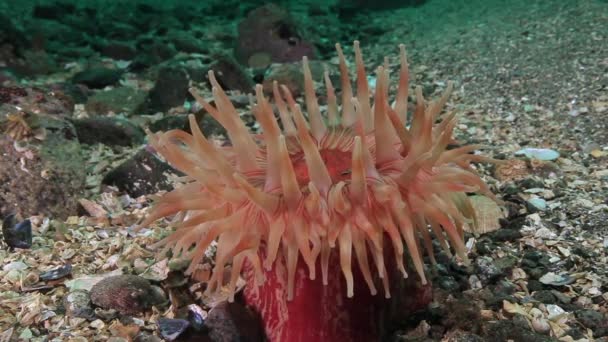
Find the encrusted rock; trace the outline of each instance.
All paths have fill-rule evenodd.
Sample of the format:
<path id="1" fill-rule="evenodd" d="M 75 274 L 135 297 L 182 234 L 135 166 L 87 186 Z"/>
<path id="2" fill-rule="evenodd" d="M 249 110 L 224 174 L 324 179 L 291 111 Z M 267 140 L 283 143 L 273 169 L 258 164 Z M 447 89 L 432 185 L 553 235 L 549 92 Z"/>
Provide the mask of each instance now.
<path id="1" fill-rule="evenodd" d="M 119 190 L 127 192 L 131 197 L 138 197 L 142 195 L 158 192 L 160 190 L 168 190 L 173 189 L 170 180 L 170 174 L 174 174 L 178 172 L 156 157 L 147 147 L 138 152 L 132 157 L 105 175 L 101 184 L 116 186 Z"/>
<path id="2" fill-rule="evenodd" d="M 91 305 L 91 300 L 89 295 L 86 291 L 80 290 L 76 290 L 69 293 L 64 297 L 63 302 L 63 306 L 66 311 L 66 315 L 72 317 L 78 317 L 93 320 L 95 316 L 94 311 Z"/>
<path id="3" fill-rule="evenodd" d="M 161 303 L 163 299 L 146 279 L 133 275 L 120 275 L 108 277 L 102 280 L 93 286 L 90 293 L 92 303 L 105 309 L 114 309 L 123 314 L 137 314 L 157 304 Z"/>

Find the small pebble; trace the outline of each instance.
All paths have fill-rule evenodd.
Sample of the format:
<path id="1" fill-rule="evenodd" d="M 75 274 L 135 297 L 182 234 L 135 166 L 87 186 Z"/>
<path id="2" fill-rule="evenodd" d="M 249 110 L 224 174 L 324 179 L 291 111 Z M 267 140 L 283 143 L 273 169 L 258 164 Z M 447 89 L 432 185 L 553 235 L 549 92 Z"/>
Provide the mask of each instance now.
<path id="1" fill-rule="evenodd" d="M 536 159 L 546 161 L 551 161 L 556 160 L 560 156 L 558 152 L 550 149 L 538 148 L 526 148 L 515 152 L 515 155 L 523 155 L 531 159 Z"/>
<path id="2" fill-rule="evenodd" d="M 190 325 L 189 320 L 179 319 L 160 318 L 157 322 L 158 327 L 161 335 L 165 340 L 169 341 L 173 341 L 179 337 Z"/>
<path id="3" fill-rule="evenodd" d="M 538 210 L 539 211 L 545 211 L 547 208 L 547 204 L 545 200 L 541 198 L 532 198 L 527 201 L 530 206 L 534 209 Z"/>
<path id="4" fill-rule="evenodd" d="M 97 319 L 90 323 L 91 328 L 100 329 L 104 327 L 105 325 L 105 324 L 101 319 Z"/>

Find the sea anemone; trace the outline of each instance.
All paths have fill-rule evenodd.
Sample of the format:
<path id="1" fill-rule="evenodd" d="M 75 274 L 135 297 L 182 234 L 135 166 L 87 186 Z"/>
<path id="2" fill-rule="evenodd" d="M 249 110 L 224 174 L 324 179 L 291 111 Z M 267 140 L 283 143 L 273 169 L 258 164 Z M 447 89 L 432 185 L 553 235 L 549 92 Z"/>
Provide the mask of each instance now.
<path id="1" fill-rule="evenodd" d="M 448 149 L 455 144 L 452 134 L 457 120 L 454 113 L 441 114 L 452 88 L 451 82 L 440 99 L 430 102 L 424 100 L 420 86 L 415 91 L 416 104 L 412 115 L 408 115 L 408 66 L 404 46 L 400 45 L 400 65 L 399 80 L 393 105 L 389 103 L 389 74 L 387 61 L 376 69 L 376 83 L 372 101 L 359 44 L 355 41 L 356 95 L 352 89 L 347 64 L 340 45 L 336 45 L 340 63 L 342 91 L 340 107 L 328 73 L 324 76 L 327 104 L 324 116 L 318 103 L 307 59 L 303 59 L 307 119 L 288 88 L 274 84 L 273 95 L 281 126 L 277 120 L 273 107 L 265 97 L 261 85 L 257 85 L 252 111 L 264 133 L 260 135 L 251 134 L 213 74 L 209 73 L 215 106 L 211 105 L 191 88 L 191 93 L 207 112 L 225 128 L 231 145 L 224 148 L 205 138 L 194 117 L 190 115 L 191 134 L 181 130 L 150 134 L 149 142 L 169 163 L 187 175 L 183 185 L 161 197 L 141 226 L 147 225 L 160 218 L 180 213 L 176 230 L 157 245 L 192 260 L 187 275 L 195 271 L 213 242 L 217 241 L 214 269 L 207 288 L 210 292 L 224 286 L 225 268 L 230 265 L 229 289 L 233 297 L 238 277 L 243 274 L 248 282 L 245 301 L 260 312 L 270 340 L 303 340 L 301 330 L 307 330 L 309 340 L 364 340 L 374 333 L 360 323 L 373 318 L 351 319 L 335 308 L 347 305 L 356 292 L 362 298 L 361 284 L 369 289 L 368 297 L 377 294 L 376 283 L 381 278 L 385 298 L 390 297 L 392 275 L 398 271 L 403 278 L 408 278 L 407 268 L 413 268 L 420 286 L 427 284 L 424 267 L 422 244 L 431 262 L 435 263 L 432 242 L 432 235 L 449 256 L 452 250 L 463 263 L 468 262 L 463 238 L 463 225 L 475 225 L 475 214 L 466 194 L 475 192 L 493 197 L 487 186 L 470 164 L 491 159 L 471 153 L 480 147 L 473 145 Z M 367 306 L 362 300 L 355 304 Z M 310 308 L 300 312 L 302 305 Z"/>

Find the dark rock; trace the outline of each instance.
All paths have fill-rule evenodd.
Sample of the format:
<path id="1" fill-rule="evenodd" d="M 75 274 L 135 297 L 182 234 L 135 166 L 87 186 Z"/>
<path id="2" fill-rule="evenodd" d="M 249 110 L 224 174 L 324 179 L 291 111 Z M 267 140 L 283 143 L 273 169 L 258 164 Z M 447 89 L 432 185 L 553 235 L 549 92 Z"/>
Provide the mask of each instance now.
<path id="1" fill-rule="evenodd" d="M 107 25 L 103 25 L 101 28 L 105 30 L 105 31 L 101 33 L 102 36 L 109 39 L 127 41 L 138 35 L 138 29 L 128 23 L 124 22 L 119 22 L 113 21 Z"/>
<path id="2" fill-rule="evenodd" d="M 539 291 L 545 289 L 545 285 L 540 282 L 540 281 L 533 279 L 532 279 L 528 281 L 528 289 L 530 292 Z"/>
<path id="3" fill-rule="evenodd" d="M 51 270 L 44 272 L 40 274 L 40 279 L 45 281 L 52 280 L 56 280 L 64 277 L 70 274 L 72 269 L 72 265 L 69 263 L 66 264 Z"/>
<path id="4" fill-rule="evenodd" d="M 81 290 L 72 291 L 65 296 L 62 303 L 68 317 L 77 317 L 84 318 L 90 320 L 95 320 L 95 314 L 93 309 L 91 305 L 91 300 L 88 292 Z"/>
<path id="5" fill-rule="evenodd" d="M 485 325 L 484 329 L 486 332 L 484 337 L 489 341 L 507 341 L 509 340 L 521 342 L 550 342 L 555 340 L 547 336 L 541 335 L 531 331 L 526 322 L 522 322 L 522 324 L 517 324 L 516 322 L 507 320 L 502 320 L 494 322 L 489 322 Z"/>
<path id="6" fill-rule="evenodd" d="M 169 33 L 168 41 L 172 43 L 175 48 L 179 51 L 187 53 L 197 53 L 204 54 L 209 53 L 209 49 L 201 40 L 194 37 L 188 32 L 180 31 L 173 31 Z"/>
<path id="7" fill-rule="evenodd" d="M 31 248 L 32 244 L 32 231 L 30 219 L 17 223 L 14 214 L 10 214 L 4 218 L 2 224 L 2 231 L 4 240 L 7 245 L 12 248 L 18 248 L 27 249 Z"/>
<path id="8" fill-rule="evenodd" d="M 134 342 L 162 342 L 162 339 L 156 336 L 145 332 L 141 332 L 135 337 Z"/>
<path id="9" fill-rule="evenodd" d="M 547 273 L 547 269 L 544 267 L 537 267 L 533 268 L 529 268 L 531 269 L 523 268 L 528 274 L 531 280 L 532 279 L 537 280 Z"/>
<path id="10" fill-rule="evenodd" d="M 483 237 L 475 244 L 478 253 L 481 255 L 486 255 L 490 254 L 494 251 L 496 246 L 490 239 Z"/>
<path id="11" fill-rule="evenodd" d="M 343 15 L 350 12 L 348 11 L 355 11 L 351 14 L 356 14 L 361 11 L 372 10 L 384 10 L 395 9 L 408 6 L 419 6 L 425 3 L 427 0 L 339 0 L 338 3 L 339 9 Z"/>
<path id="12" fill-rule="evenodd" d="M 214 71 L 216 78 L 224 90 L 238 90 L 244 93 L 252 93 L 254 84 L 253 81 L 237 62 L 230 57 L 225 55 L 223 56 L 217 56 L 213 59 L 216 61 L 211 65 L 210 69 Z"/>
<path id="13" fill-rule="evenodd" d="M 3 14 L 0 14 L 0 46 L 4 47 L 0 50 L 0 61 L 10 64 L 10 62 L 14 61 L 21 56 L 24 49 L 29 47 L 30 43 L 23 31 L 16 26 L 12 19 Z"/>
<path id="14" fill-rule="evenodd" d="M 544 188 L 544 184 L 541 179 L 533 178 L 527 178 L 519 180 L 515 183 L 519 188 L 523 189 L 540 188 Z"/>
<path id="15" fill-rule="evenodd" d="M 163 132 L 175 129 L 178 129 L 190 132 L 189 126 L 188 115 L 179 114 L 177 115 L 168 115 L 162 118 L 151 123 L 148 128 L 149 128 L 151 132 L 156 132 L 163 131 Z"/>
<path id="16" fill-rule="evenodd" d="M 522 237 L 521 233 L 517 230 L 513 229 L 508 229 L 502 228 L 504 229 L 499 229 L 495 231 L 488 234 L 489 238 L 490 236 L 494 241 L 498 241 L 502 242 L 507 241 L 513 241 L 518 239 Z"/>
<path id="17" fill-rule="evenodd" d="M 137 54 L 137 52 L 133 46 L 129 44 L 120 42 L 113 41 L 106 44 L 101 50 L 101 54 L 108 57 L 119 60 L 130 60 L 134 59 Z"/>
<path id="18" fill-rule="evenodd" d="M 599 312 L 592 310 L 587 309 L 585 310 L 579 310 L 574 313 L 578 321 L 586 327 L 593 330 L 594 333 L 593 336 L 596 337 L 608 336 L 608 316 Z"/>
<path id="19" fill-rule="evenodd" d="M 182 105 L 186 99 L 188 94 L 189 82 L 188 75 L 182 68 L 176 67 L 164 67 L 159 70 L 156 82 L 153 88 L 150 92 L 146 104 L 147 113 L 164 112 L 174 107 Z"/>
<path id="20" fill-rule="evenodd" d="M 89 95 L 90 91 L 86 86 L 74 84 L 70 82 L 64 82 L 62 83 L 57 83 L 49 85 L 48 88 L 49 92 L 47 94 L 52 97 L 57 101 L 61 101 L 64 105 L 66 110 L 71 114 L 75 103 L 84 103 Z"/>
<path id="21" fill-rule="evenodd" d="M 540 302 L 544 304 L 556 304 L 557 300 L 555 296 L 553 295 L 551 291 L 547 290 L 540 290 L 542 291 L 537 291 L 533 293 L 533 298 Z"/>
<path id="22" fill-rule="evenodd" d="M 216 306 L 210 311 L 206 321 L 206 325 L 209 330 L 209 337 L 214 341 L 263 341 L 264 335 L 260 320 L 252 311 L 241 304 L 237 303 L 222 302 Z"/>
<path id="23" fill-rule="evenodd" d="M 489 257 L 481 257 L 475 260 L 475 265 L 479 279 L 486 283 L 492 282 L 502 275 L 503 271 L 497 267 L 493 259 Z"/>
<path id="24" fill-rule="evenodd" d="M 551 293 L 563 304 L 570 304 L 573 298 L 559 291 L 555 290 L 551 290 Z"/>
<path id="25" fill-rule="evenodd" d="M 145 194 L 155 193 L 161 190 L 171 190 L 172 186 L 169 180 L 169 174 L 177 172 L 167 164 L 158 159 L 147 147 L 138 152 L 131 158 L 123 163 L 113 170 L 106 174 L 102 181 L 102 184 L 116 186 L 120 191 L 124 191 L 133 197 L 138 197 Z"/>
<path id="26" fill-rule="evenodd" d="M 55 20 L 59 19 L 67 13 L 71 13 L 75 10 L 75 6 L 73 4 L 65 3 L 57 2 L 59 3 L 45 4 L 39 4 L 34 7 L 32 14 L 34 18 Z"/>
<path id="27" fill-rule="evenodd" d="M 501 272 L 501 273 L 505 274 L 511 270 L 512 268 L 516 266 L 518 262 L 518 258 L 514 256 L 509 255 L 501 258 L 496 259 L 494 262 L 496 266 Z"/>
<path id="28" fill-rule="evenodd" d="M 273 89 L 273 82 L 275 81 L 280 85 L 285 85 L 295 97 L 304 93 L 304 77 L 301 60 L 299 62 L 279 64 L 272 64 L 267 70 L 264 76 L 263 84 L 264 90 L 267 94 L 271 94 Z M 316 61 L 309 61 L 309 66 L 313 80 L 321 83 L 323 79 L 324 67 L 320 62 Z"/>
<path id="29" fill-rule="evenodd" d="M 188 115 L 169 115 L 150 124 L 149 128 L 151 132 L 166 131 L 176 129 L 180 129 L 185 131 L 191 133 L 190 127 L 188 119 Z M 199 127 L 205 136 L 209 137 L 213 135 L 226 135 L 226 130 L 214 119 L 210 115 L 199 112 L 195 115 L 197 119 Z"/>
<path id="30" fill-rule="evenodd" d="M 545 255 L 541 252 L 536 250 L 529 250 L 524 253 L 523 258 L 524 259 L 530 260 L 534 262 L 539 262 L 544 256 Z"/>
<path id="31" fill-rule="evenodd" d="M 99 89 L 116 83 L 122 78 L 123 71 L 118 69 L 112 69 L 101 67 L 96 67 L 94 68 L 87 69 L 78 73 L 73 76 L 72 81 L 73 83 L 84 84 L 90 88 Z"/>
<path id="32" fill-rule="evenodd" d="M 572 249 L 572 253 L 580 256 L 587 259 L 591 259 L 591 258 L 595 257 L 595 253 L 591 249 L 580 246 L 574 246 Z M 603 222 L 607 222 L 605 219 Z"/>
<path id="33" fill-rule="evenodd" d="M 455 277 L 447 276 L 443 276 L 445 277 L 440 277 L 437 282 L 438 286 L 445 290 L 449 292 L 455 292 L 459 290 L 460 286 L 458 282 L 453 278 Z"/>
<path id="34" fill-rule="evenodd" d="M 263 55 L 272 62 L 284 63 L 289 62 L 300 61 L 304 55 L 312 59 L 315 55 L 313 44 L 303 39 L 297 29 L 296 25 L 290 17 L 287 11 L 273 4 L 268 4 L 251 11 L 248 15 L 238 26 L 238 33 L 237 44 L 235 52 L 237 59 L 242 63 L 250 66 L 255 67 L 259 56 Z"/>
<path id="35" fill-rule="evenodd" d="M 449 334 L 449 341 L 452 342 L 484 342 L 487 341 L 480 336 L 476 334 L 468 332 L 462 331 L 453 331 L 455 332 Z"/>
<path id="36" fill-rule="evenodd" d="M 163 299 L 159 297 L 156 290 L 151 286 L 149 281 L 141 277 L 133 275 L 119 275 L 105 278 L 94 285 L 90 292 L 91 300 L 93 304 L 105 309 L 112 309 L 116 310 L 122 314 L 131 315 L 140 313 L 145 310 L 150 308 L 154 305 L 161 303 Z"/>
<path id="37" fill-rule="evenodd" d="M 139 71 L 158 64 L 171 58 L 177 54 L 177 50 L 172 46 L 161 41 L 158 41 L 153 38 L 146 37 L 141 41 L 135 44 L 138 52 L 137 55 L 130 65 L 130 70 L 135 71 Z"/>
<path id="38" fill-rule="evenodd" d="M 94 118 L 77 119 L 72 121 L 76 129 L 79 141 L 84 144 L 90 145 L 99 143 L 110 146 L 130 146 L 142 143 L 145 137 L 143 130 L 128 120 L 117 117 L 92 117 Z"/>
<path id="39" fill-rule="evenodd" d="M 21 59 L 12 63 L 7 64 L 16 75 L 22 77 L 33 77 L 37 75 L 43 75 L 51 73 L 59 69 L 52 55 L 43 50 L 28 49 L 23 51 Z"/>
<path id="40" fill-rule="evenodd" d="M 468 300 L 463 298 L 454 298 L 456 299 L 444 301 L 441 309 L 442 313 L 442 325 L 448 327 L 465 329 L 474 332 L 478 331 L 482 320 L 481 319 L 479 307 L 472 303 Z"/>

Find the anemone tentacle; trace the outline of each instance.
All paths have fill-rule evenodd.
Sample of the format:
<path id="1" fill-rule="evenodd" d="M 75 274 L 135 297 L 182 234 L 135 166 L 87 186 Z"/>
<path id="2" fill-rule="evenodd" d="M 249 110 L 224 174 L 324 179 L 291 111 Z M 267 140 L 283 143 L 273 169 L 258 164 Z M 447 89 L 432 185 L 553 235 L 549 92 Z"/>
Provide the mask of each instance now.
<path id="1" fill-rule="evenodd" d="M 288 89 L 274 82 L 272 89 L 277 114 L 258 85 L 252 110 L 263 131 L 263 135 L 257 136 L 249 132 L 212 72 L 209 73 L 215 105 L 208 104 L 193 88 L 191 93 L 206 111 L 225 127 L 232 147 L 217 147 L 205 137 L 193 116 L 189 117 L 192 134 L 179 130 L 150 134 L 150 143 L 169 163 L 189 176 L 188 183 L 164 196 L 142 224 L 181 212 L 187 213 L 176 232 L 157 244 L 193 258 L 187 273 L 193 272 L 212 241 L 218 241 L 214 270 L 209 289 L 219 289 L 223 280 L 223 270 L 228 264 L 232 265 L 229 285 L 234 293 L 236 281 L 246 260 L 253 265 L 259 283 L 263 272 L 279 261 L 287 268 L 288 298 L 294 295 L 293 281 L 299 257 L 305 261 L 311 279 L 315 279 L 319 268 L 325 284 L 331 252 L 337 254 L 349 297 L 354 296 L 352 267 L 358 267 L 372 294 L 377 293 L 375 276 L 382 279 L 386 297 L 390 296 L 384 249 L 393 248 L 396 266 L 404 277 L 409 277 L 404 259 L 409 256 L 415 273 L 426 284 L 422 246 L 434 263 L 431 233 L 448 254 L 452 251 L 466 263 L 467 258 L 462 236 L 462 226 L 477 221 L 466 193 L 478 192 L 492 196 L 487 186 L 471 166 L 471 162 L 488 161 L 492 159 L 470 154 L 479 146 L 466 146 L 447 151 L 456 123 L 455 113 L 449 113 L 436 125 L 453 87 L 451 82 L 442 97 L 430 103 L 424 99 L 420 86 L 415 91 L 416 105 L 413 113 L 408 116 L 409 72 L 404 46 L 400 44 L 400 72 L 394 104 L 389 103 L 390 82 L 387 62 L 376 70 L 376 86 L 372 95 L 369 87 L 359 43 L 355 41 L 356 89 L 354 94 L 343 50 L 337 45 L 342 86 L 340 107 L 328 73 L 324 74 L 328 109 L 324 114 L 319 106 L 307 58 L 303 60 L 306 117 Z"/>

